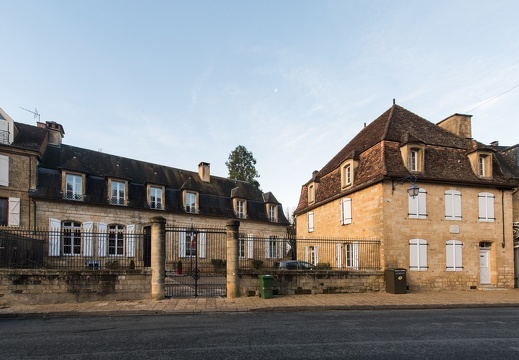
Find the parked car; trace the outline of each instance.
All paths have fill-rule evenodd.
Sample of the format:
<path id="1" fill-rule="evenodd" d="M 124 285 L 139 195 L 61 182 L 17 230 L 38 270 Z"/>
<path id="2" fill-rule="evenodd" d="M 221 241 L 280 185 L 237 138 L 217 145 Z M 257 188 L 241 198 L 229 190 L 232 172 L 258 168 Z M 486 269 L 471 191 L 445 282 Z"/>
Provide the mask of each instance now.
<path id="1" fill-rule="evenodd" d="M 274 269 L 285 270 L 311 270 L 316 269 L 316 266 L 310 263 L 304 261 L 296 260 L 285 260 L 283 261 L 274 263 Z"/>

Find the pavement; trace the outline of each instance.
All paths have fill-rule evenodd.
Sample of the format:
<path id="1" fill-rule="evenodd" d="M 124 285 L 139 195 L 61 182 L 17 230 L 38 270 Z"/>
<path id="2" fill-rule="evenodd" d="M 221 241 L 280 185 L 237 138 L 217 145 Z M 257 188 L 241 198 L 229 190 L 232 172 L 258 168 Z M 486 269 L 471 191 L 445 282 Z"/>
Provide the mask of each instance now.
<path id="1" fill-rule="evenodd" d="M 265 299 L 258 297 L 242 297 L 230 299 L 224 297 L 172 298 L 161 300 L 108 301 L 102 301 L 37 305 L 26 305 L 4 306 L 0 307 L 0 318 L 19 317 L 76 316 L 82 315 L 103 316 L 182 314 L 232 312 L 277 311 L 355 310 L 412 309 L 499 307 L 519 307 L 519 289 L 493 289 L 489 290 L 451 291 L 421 292 L 410 292 L 403 294 L 392 294 L 384 292 L 370 293 L 357 293 L 275 296 Z"/>

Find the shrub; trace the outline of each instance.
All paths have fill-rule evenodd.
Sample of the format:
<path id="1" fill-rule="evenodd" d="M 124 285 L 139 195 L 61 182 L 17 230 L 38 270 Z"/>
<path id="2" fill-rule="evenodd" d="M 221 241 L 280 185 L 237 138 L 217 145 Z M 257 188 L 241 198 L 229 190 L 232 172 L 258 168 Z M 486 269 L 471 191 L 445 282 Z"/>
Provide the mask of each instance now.
<path id="1" fill-rule="evenodd" d="M 330 264 L 331 263 L 319 263 L 316 265 L 316 269 L 321 270 L 331 270 L 332 268 Z"/>

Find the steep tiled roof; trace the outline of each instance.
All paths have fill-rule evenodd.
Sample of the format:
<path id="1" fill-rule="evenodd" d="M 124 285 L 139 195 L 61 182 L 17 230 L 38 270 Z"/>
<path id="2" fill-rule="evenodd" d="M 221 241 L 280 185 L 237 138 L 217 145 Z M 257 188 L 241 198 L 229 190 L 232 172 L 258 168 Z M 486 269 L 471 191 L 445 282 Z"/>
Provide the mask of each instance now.
<path id="1" fill-rule="evenodd" d="M 42 147 L 46 144 L 47 138 L 47 132 L 45 129 L 21 123 L 14 122 L 15 126 L 18 130 L 17 134 L 12 145 L 13 146 L 33 151 L 41 151 Z"/>
<path id="2" fill-rule="evenodd" d="M 491 147 L 456 135 L 398 105 L 394 105 L 363 129 L 311 179 L 319 178 L 319 185 L 316 192 L 315 204 L 319 204 L 343 193 L 349 193 L 368 185 L 382 180 L 386 178 L 398 178 L 410 174 L 403 162 L 400 147 L 409 143 L 422 144 L 426 146 L 424 163 L 426 168 L 418 176 L 419 180 L 426 181 L 472 183 L 503 185 L 510 186 L 519 180 L 518 170 L 512 166 L 500 153 L 496 152 L 494 157 L 494 179 L 482 179 L 476 176 L 472 170 L 467 154 L 475 150 L 496 151 Z M 340 166 L 347 160 L 353 158 L 351 154 L 358 154 L 358 166 L 354 175 L 354 186 L 346 190 L 341 190 Z M 307 185 L 303 185 L 299 202 L 296 213 L 300 213 L 309 207 L 307 199 Z"/>

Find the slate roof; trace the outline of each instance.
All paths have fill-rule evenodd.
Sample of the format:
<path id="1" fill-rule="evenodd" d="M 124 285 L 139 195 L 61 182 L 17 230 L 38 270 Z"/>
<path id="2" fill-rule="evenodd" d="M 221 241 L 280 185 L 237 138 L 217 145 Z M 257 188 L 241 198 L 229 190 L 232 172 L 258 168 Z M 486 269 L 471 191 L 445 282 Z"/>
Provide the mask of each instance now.
<path id="1" fill-rule="evenodd" d="M 460 137 L 398 105 L 394 105 L 363 129 L 319 171 L 302 187 L 300 199 L 296 212 L 298 214 L 338 196 L 356 191 L 361 188 L 385 179 L 400 178 L 410 174 L 404 165 L 399 147 L 411 142 L 425 145 L 424 171 L 417 175 L 419 181 L 482 184 L 505 187 L 513 187 L 519 185 L 519 171 L 495 148 L 472 140 Z M 473 173 L 467 154 L 476 150 L 493 151 L 493 179 L 481 179 Z M 350 159 L 358 160 L 358 167 L 354 174 L 354 187 L 341 191 L 340 165 Z M 307 185 L 313 181 L 318 182 L 315 204 L 308 206 Z"/>
<path id="2" fill-rule="evenodd" d="M 186 189 L 199 191 L 199 214 L 231 218 L 235 218 L 231 196 L 232 191 L 247 200 L 247 209 L 248 219 L 269 222 L 265 204 L 270 202 L 279 206 L 278 223 L 288 224 L 280 205 L 271 194 L 265 199 L 261 190 L 246 182 L 219 177 L 211 176 L 209 182 L 202 181 L 197 172 L 173 168 L 63 144 L 59 146 L 47 144 L 47 129 L 15 122 L 18 131 L 13 146 L 36 151 L 44 151 L 39 164 L 37 188 L 30 192 L 30 196 L 37 199 L 64 201 L 61 189 L 61 170 L 77 171 L 86 175 L 84 203 L 104 205 L 108 205 L 107 178 L 113 178 L 128 181 L 128 208 L 148 209 L 146 188 L 148 184 L 165 185 L 165 199 L 164 210 L 176 213 L 185 213 L 182 204 L 182 190 Z"/>

